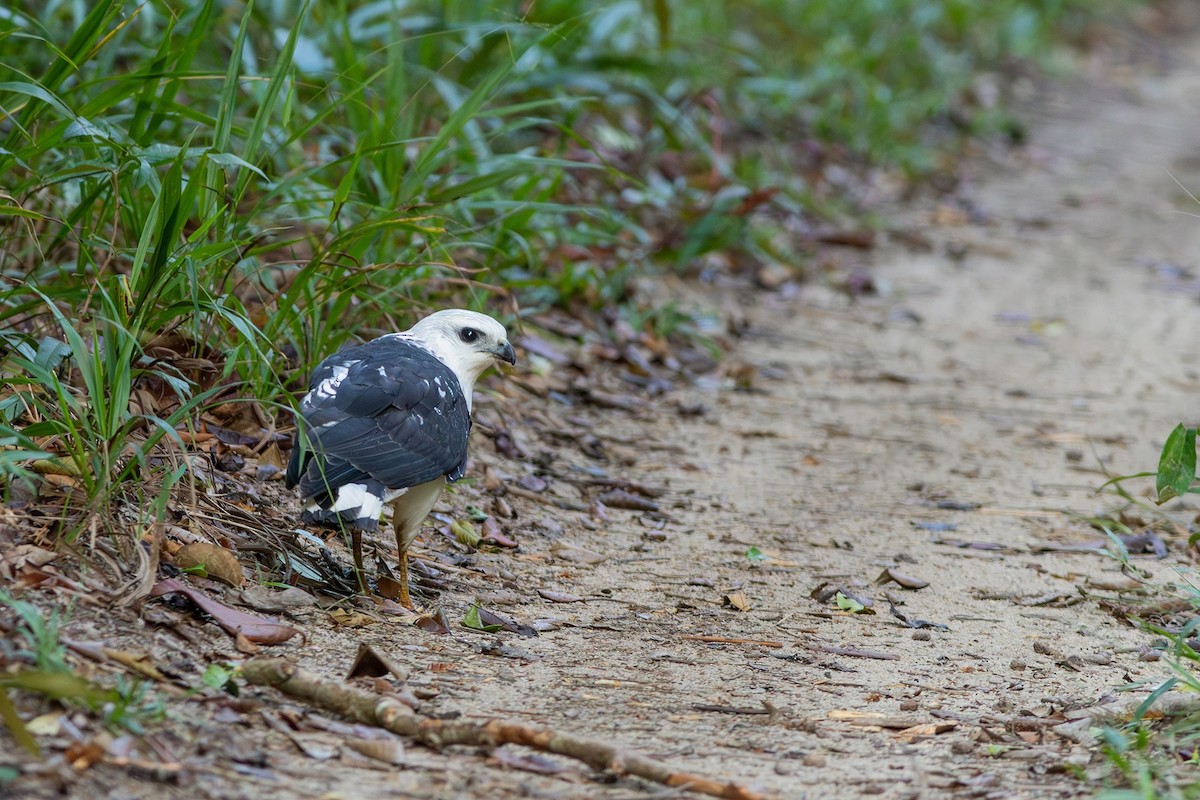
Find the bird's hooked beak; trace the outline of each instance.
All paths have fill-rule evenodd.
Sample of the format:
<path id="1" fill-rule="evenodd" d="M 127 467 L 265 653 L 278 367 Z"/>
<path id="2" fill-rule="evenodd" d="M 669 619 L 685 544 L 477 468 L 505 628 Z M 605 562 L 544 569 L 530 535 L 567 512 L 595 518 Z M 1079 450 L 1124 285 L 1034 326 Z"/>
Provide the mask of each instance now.
<path id="1" fill-rule="evenodd" d="M 507 340 L 498 345 L 495 349 L 491 351 L 495 357 L 512 365 L 516 365 L 516 354 L 514 348 Z"/>

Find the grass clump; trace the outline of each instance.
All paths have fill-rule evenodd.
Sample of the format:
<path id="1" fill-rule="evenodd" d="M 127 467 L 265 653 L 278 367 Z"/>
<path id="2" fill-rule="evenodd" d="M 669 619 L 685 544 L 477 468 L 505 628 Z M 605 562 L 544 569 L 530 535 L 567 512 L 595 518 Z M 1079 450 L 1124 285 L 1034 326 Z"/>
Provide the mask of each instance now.
<path id="1" fill-rule="evenodd" d="M 929 126 L 965 112 L 964 95 L 977 75 L 1042 51 L 1093 4 L 1072 0 L 976 4 L 957 0 L 880 0 L 851 4 L 797 0 L 677 3 L 668 0 L 510 3 L 293 0 L 278 2 L 99 0 L 91 4 L 14 2 L 0 16 L 0 448 L 0 478 L 9 490 L 48 473 L 73 489 L 71 528 L 110 507 L 133 485 L 143 516 L 160 516 L 170 484 L 188 471 L 186 434 L 202 409 L 254 398 L 260 424 L 275 427 L 275 409 L 289 409 L 298 376 L 349 339 L 406 327 L 416 309 L 447 303 L 492 307 L 508 317 L 556 306 L 590 310 L 618 305 L 638 325 L 680 334 L 695 328 L 673 305 L 641 303 L 629 292 L 634 279 L 662 266 L 693 269 L 715 255 L 724 267 L 777 261 L 802 268 L 808 214 L 848 207 L 822 172 L 833 161 L 866 158 L 911 169 L 930 162 Z"/>

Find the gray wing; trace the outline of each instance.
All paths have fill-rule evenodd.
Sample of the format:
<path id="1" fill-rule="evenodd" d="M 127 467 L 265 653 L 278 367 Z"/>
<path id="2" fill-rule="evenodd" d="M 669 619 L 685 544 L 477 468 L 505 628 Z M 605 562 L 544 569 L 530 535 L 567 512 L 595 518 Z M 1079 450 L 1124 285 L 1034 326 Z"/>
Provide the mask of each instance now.
<path id="1" fill-rule="evenodd" d="M 301 417 L 286 480 L 289 486 L 299 485 L 302 495 L 319 500 L 335 496 L 339 486 L 372 479 L 391 489 L 411 487 L 444 476 L 454 481 L 464 473 L 471 420 L 466 400 L 456 376 L 442 361 L 418 346 L 394 337 L 386 337 L 342 351 L 324 360 L 313 373 L 309 391 L 301 403 Z"/>

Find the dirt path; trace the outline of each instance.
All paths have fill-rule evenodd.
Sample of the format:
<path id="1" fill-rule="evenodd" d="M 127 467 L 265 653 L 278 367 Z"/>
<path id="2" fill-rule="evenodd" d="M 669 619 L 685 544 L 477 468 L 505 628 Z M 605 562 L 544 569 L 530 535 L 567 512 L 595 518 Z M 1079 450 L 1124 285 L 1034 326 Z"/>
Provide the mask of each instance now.
<path id="1" fill-rule="evenodd" d="M 1165 291 L 1150 262 L 1193 265 L 1200 243 L 1198 211 L 1172 180 L 1200 190 L 1200 151 L 1195 138 L 1200 97 L 1200 47 L 1192 47 L 1166 76 L 1105 77 L 1064 87 L 1032 122 L 1032 146 L 1004 168 L 987 168 L 960 196 L 973 213 L 924 207 L 903 216 L 934 245 L 928 253 L 888 244 L 871 256 L 882 296 L 852 303 L 839 293 L 806 287 L 792 300 L 757 292 L 724 300 L 752 323 L 739 359 L 769 369 L 757 392 L 689 390 L 687 399 L 708 405 L 705 416 L 637 415 L 583 408 L 572 417 L 638 457 L 628 470 L 609 463 L 609 473 L 670 487 L 665 526 L 618 509 L 591 531 L 585 514 L 524 504 L 522 552 L 480 555 L 469 580 L 440 598 L 453 621 L 473 598 L 523 623 L 546 617 L 566 623 L 535 638 L 428 634 L 400 624 L 334 629 L 319 611 L 301 615 L 311 642 L 294 651 L 303 665 L 334 677 L 344 674 L 359 640 L 388 652 L 412 671 L 407 686 L 438 716 L 515 718 L 627 744 L 683 768 L 725 777 L 787 797 L 1075 797 L 1091 790 L 1064 772 L 1064 763 L 1087 765 L 1087 751 L 1056 738 L 1041 743 L 1036 728 L 1005 732 L 1005 722 L 1089 706 L 1128 681 L 1158 681 L 1167 668 L 1139 655 L 1148 638 L 1102 612 L 1095 603 L 1019 605 L 1021 598 L 1075 600 L 1081 585 L 1102 596 L 1123 580 L 1115 561 L 1097 554 L 1038 553 L 1037 545 L 1096 542 L 1096 532 L 1064 512 L 1089 514 L 1115 505 L 1095 493 L 1097 457 L 1116 474 L 1149 469 L 1166 432 L 1193 411 L 1200 380 L 1193 321 L 1200 289 Z M 255 711 L 237 707 L 207 717 L 189 712 L 175 746 L 206 765 L 180 787 L 112 768 L 94 768 L 70 793 L 120 791 L 123 797 L 679 797 L 627 779 L 604 785 L 576 766 L 549 777 L 497 766 L 471 754 L 408 749 L 401 770 L 370 761 L 341 746 L 343 733 L 268 733 Z M 949 626 L 916 631 L 898 624 L 874 580 L 888 566 L 931 583 L 917 592 L 891 585 L 907 615 Z M 876 615 L 845 614 L 809 594 L 824 581 L 875 599 Z M 1176 540 L 1169 559 L 1137 563 L 1163 581 L 1185 558 Z M 524 443 L 564 472 L 570 466 L 548 440 Z M 235 655 L 228 641 L 214 633 L 201 661 Z M 561 605 L 538 599 L 536 589 L 576 594 L 588 601 Z M 705 634 L 781 645 L 708 643 L 684 637 Z M 596 566 L 573 561 L 567 544 L 603 555 Z M 956 547 L 952 540 L 995 543 L 991 550 Z M 492 408 L 518 408 L 516 391 Z M 756 563 L 746 557 L 753 546 L 769 557 Z M 500 463 L 479 441 L 481 460 Z"/>

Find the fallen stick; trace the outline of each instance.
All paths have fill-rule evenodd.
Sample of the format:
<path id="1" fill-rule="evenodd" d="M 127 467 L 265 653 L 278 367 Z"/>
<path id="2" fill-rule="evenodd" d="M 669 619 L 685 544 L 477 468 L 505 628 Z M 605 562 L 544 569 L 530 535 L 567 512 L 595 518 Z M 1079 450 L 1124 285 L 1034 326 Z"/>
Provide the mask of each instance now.
<path id="1" fill-rule="evenodd" d="M 515 486 L 509 485 L 505 487 L 507 493 L 526 499 L 565 510 L 588 512 L 590 507 L 584 504 L 551 495 L 542 494 Z"/>
<path id="2" fill-rule="evenodd" d="M 242 664 L 241 674 L 248 684 L 271 687 L 358 722 L 373 725 L 410 738 L 435 749 L 455 745 L 494 748 L 504 744 L 517 744 L 583 761 L 594 769 L 632 775 L 657 783 L 728 800 L 765 800 L 768 796 L 731 782 L 723 782 L 699 775 L 675 771 L 666 765 L 631 751 L 626 751 L 607 743 L 563 733 L 548 728 L 500 720 L 478 723 L 460 720 L 446 721 L 420 716 L 402 703 L 322 678 L 282 658 L 255 658 Z"/>
<path id="3" fill-rule="evenodd" d="M 745 644 L 758 645 L 773 648 L 779 648 L 783 647 L 783 642 L 719 636 L 713 635 L 697 635 L 685 634 L 681 636 L 682 639 L 710 643 Z"/>
<path id="4" fill-rule="evenodd" d="M 820 652 L 849 657 L 883 660 L 899 660 L 900 656 L 893 654 L 880 652 L 852 647 L 837 647 L 813 644 L 806 645 Z"/>

